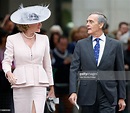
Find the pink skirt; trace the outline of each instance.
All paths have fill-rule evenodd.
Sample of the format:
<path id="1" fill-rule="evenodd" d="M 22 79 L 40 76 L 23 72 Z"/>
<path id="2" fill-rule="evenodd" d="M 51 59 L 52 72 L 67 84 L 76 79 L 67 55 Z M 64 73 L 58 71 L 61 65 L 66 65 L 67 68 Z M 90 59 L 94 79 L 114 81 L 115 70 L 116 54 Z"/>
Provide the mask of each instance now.
<path id="1" fill-rule="evenodd" d="M 32 113 L 32 107 L 33 101 L 34 101 L 36 112 L 37 113 L 44 113 L 44 109 L 46 98 L 46 87 L 24 87 L 22 88 L 13 88 L 13 93 L 14 105 L 15 113 Z"/>

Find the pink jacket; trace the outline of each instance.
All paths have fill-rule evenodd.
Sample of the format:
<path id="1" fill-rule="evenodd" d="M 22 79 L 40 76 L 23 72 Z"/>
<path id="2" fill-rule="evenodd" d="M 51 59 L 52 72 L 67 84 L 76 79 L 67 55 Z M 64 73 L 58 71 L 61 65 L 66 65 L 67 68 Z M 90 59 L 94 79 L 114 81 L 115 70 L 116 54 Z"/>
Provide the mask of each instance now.
<path id="1" fill-rule="evenodd" d="M 45 35 L 36 34 L 36 40 L 31 49 L 24 41 L 22 37 L 21 33 L 16 33 L 18 34 L 11 35 L 7 37 L 6 49 L 4 55 L 4 59 L 2 62 L 2 67 L 5 73 L 5 75 L 8 71 L 12 71 L 11 70 L 12 61 L 14 60 L 15 64 L 15 69 L 13 72 L 14 76 L 17 78 L 17 82 L 11 87 L 18 87 L 37 86 L 46 86 L 53 85 L 52 67 L 51 64 L 49 43 L 48 37 Z"/>

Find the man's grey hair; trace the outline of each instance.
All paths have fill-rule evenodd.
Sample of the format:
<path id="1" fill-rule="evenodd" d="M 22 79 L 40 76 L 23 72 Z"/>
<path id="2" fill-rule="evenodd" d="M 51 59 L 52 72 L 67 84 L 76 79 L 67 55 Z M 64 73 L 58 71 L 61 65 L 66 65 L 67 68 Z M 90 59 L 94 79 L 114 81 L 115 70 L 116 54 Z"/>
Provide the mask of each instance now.
<path id="1" fill-rule="evenodd" d="M 107 19 L 105 15 L 99 12 L 94 12 L 89 15 L 96 14 L 98 15 L 98 23 L 103 23 L 104 24 L 102 28 L 104 30 L 106 27 L 107 23 Z"/>

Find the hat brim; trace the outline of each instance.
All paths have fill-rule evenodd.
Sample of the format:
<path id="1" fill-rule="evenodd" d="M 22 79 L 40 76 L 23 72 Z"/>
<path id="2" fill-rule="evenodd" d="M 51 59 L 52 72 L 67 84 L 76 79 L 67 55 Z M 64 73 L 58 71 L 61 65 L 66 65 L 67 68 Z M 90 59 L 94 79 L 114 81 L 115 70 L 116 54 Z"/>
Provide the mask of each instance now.
<path id="1" fill-rule="evenodd" d="M 51 13 L 51 11 L 47 8 L 49 7 L 37 6 L 32 6 L 28 7 L 19 9 L 12 14 L 10 18 L 12 22 L 16 23 L 17 24 L 33 24 L 45 21 L 46 20 L 50 17 Z M 26 14 L 37 14 L 38 18 L 39 19 L 32 19 L 26 18 L 27 17 L 24 15 L 28 15 Z M 25 18 L 22 17 L 24 17 L 25 16 Z"/>

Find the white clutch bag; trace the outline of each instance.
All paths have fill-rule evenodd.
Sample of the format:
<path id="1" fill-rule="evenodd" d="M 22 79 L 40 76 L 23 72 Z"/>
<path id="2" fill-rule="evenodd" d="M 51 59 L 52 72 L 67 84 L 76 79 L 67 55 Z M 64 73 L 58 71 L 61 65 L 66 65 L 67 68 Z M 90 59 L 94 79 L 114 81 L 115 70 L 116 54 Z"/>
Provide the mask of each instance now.
<path id="1" fill-rule="evenodd" d="M 54 112 L 56 110 L 55 105 L 55 104 L 59 104 L 59 98 L 47 98 L 46 102 L 48 109 L 50 112 Z"/>

